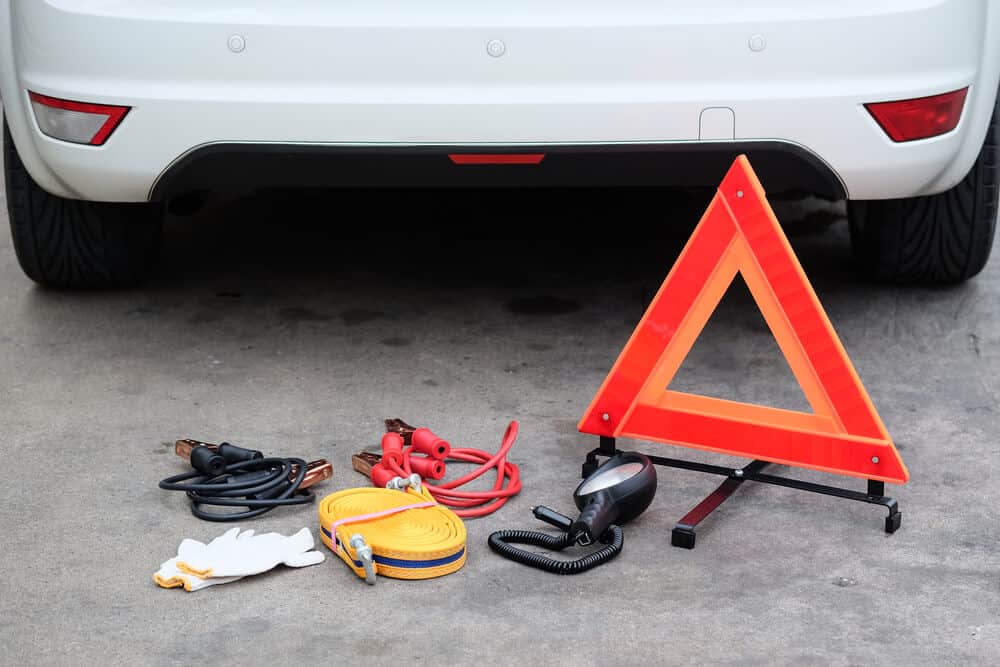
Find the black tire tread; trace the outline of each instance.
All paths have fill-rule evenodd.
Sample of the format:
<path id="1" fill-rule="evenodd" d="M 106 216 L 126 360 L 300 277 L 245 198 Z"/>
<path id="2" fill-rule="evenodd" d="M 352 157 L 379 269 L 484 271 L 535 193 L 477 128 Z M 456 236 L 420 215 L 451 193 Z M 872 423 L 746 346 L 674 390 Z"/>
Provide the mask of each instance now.
<path id="1" fill-rule="evenodd" d="M 865 271 L 877 280 L 896 283 L 945 284 L 962 282 L 978 274 L 986 264 L 992 248 L 997 219 L 997 203 L 1000 190 L 1000 100 L 998 100 L 981 150 L 973 167 L 963 180 L 952 189 L 935 195 L 893 200 L 849 202 L 849 214 L 855 254 Z"/>
<path id="2" fill-rule="evenodd" d="M 4 164 L 7 204 L 14 248 L 20 265 L 29 278 L 46 287 L 92 289 L 125 287 L 137 284 L 149 276 L 158 257 L 162 230 L 162 213 L 159 205 L 86 202 L 58 197 L 47 192 L 34 181 L 21 162 L 5 120 L 3 126 Z"/>

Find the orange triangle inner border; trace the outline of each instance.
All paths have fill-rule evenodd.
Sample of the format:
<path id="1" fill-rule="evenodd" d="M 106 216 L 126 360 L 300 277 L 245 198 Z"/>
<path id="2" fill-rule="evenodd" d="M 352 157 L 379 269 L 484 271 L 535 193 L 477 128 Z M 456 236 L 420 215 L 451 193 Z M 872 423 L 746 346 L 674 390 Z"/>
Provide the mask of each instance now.
<path id="1" fill-rule="evenodd" d="M 908 481 L 908 473 L 902 461 L 779 224 L 746 157 L 740 155 L 729 170 L 707 210 L 579 424 L 579 431 L 601 436 L 629 437 L 685 446 L 851 476 L 896 483 Z M 737 273 L 742 276 L 814 412 L 799 412 L 672 391 L 667 388 Z"/>

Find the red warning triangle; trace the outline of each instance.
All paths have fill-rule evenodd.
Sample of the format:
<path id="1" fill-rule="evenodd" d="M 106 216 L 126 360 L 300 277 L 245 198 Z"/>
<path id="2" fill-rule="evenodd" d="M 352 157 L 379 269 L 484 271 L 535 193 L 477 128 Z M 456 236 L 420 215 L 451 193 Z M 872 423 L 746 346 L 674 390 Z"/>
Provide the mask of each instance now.
<path id="1" fill-rule="evenodd" d="M 905 483 L 909 475 L 903 463 L 765 197 L 765 193 L 745 156 L 739 156 L 725 177 L 700 222 L 580 422 L 579 431 L 602 436 L 639 438 L 886 482 Z M 738 271 L 742 276 L 812 408 L 813 414 L 672 391 L 668 386 Z"/>

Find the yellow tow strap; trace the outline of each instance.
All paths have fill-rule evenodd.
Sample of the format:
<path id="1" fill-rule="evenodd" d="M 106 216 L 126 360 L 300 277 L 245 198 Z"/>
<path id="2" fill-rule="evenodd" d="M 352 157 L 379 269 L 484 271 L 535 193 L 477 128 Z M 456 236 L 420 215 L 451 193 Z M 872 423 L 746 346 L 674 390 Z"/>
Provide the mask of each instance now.
<path id="1" fill-rule="evenodd" d="M 466 562 L 466 529 L 461 519 L 450 510 L 438 504 L 423 486 L 419 491 L 409 487 L 405 491 L 372 487 L 342 490 L 326 497 L 318 504 L 322 542 L 342 559 L 357 575 L 374 583 L 370 573 L 366 573 L 366 547 L 372 549 L 368 565 L 377 574 L 400 579 L 428 579 L 449 574 L 461 568 Z"/>

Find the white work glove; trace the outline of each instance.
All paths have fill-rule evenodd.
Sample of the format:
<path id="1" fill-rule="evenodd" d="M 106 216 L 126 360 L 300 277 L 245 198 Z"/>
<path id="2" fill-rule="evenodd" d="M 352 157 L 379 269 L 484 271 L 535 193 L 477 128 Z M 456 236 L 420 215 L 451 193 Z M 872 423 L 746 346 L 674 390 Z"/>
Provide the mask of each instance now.
<path id="1" fill-rule="evenodd" d="M 191 592 L 215 585 L 228 583 L 243 578 L 238 576 L 226 577 L 216 577 L 204 579 L 184 572 L 177 568 L 176 563 L 180 560 L 195 554 L 206 548 L 206 544 L 190 539 L 184 539 L 178 549 L 178 555 L 161 564 L 160 569 L 153 575 L 156 583 L 161 587 L 168 588 L 183 587 L 186 591 Z"/>
<path id="2" fill-rule="evenodd" d="M 238 576 L 230 577 L 214 577 L 205 579 L 183 572 L 176 567 L 178 556 L 163 563 L 160 568 L 153 576 L 158 585 L 165 588 L 183 587 L 186 591 L 191 592 L 215 585 L 228 583 L 243 578 Z"/>
<path id="3" fill-rule="evenodd" d="M 281 563 L 293 567 L 302 567 L 322 563 L 326 556 L 321 552 L 312 550 L 315 544 L 311 531 L 306 527 L 289 537 L 274 533 L 255 535 L 252 529 L 239 534 L 239 528 L 233 528 L 207 545 L 190 540 L 185 548 L 183 557 L 179 556 L 174 566 L 182 572 L 204 579 L 208 578 L 249 576 L 267 571 Z"/>

